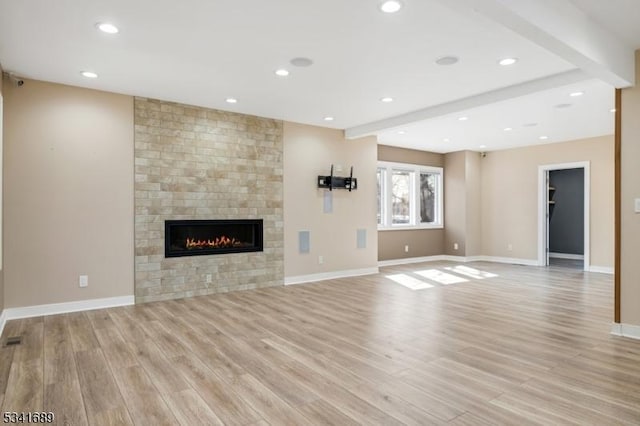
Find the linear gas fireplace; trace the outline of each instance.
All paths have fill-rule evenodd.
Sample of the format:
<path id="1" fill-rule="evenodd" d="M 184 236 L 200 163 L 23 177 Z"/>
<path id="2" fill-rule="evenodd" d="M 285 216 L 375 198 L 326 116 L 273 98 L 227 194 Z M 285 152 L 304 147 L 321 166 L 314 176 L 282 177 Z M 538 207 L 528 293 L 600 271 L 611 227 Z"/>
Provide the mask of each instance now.
<path id="1" fill-rule="evenodd" d="M 203 255 L 210 255 L 230 253 L 263 251 L 263 219 L 254 220 L 165 220 L 165 257 L 173 257 Z"/>

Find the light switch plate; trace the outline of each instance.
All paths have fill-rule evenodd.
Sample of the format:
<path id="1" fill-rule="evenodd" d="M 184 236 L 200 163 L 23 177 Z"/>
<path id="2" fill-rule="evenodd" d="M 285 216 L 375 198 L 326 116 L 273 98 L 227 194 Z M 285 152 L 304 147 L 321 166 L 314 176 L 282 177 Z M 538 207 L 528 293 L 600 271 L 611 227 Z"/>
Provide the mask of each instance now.
<path id="1" fill-rule="evenodd" d="M 640 198 L 636 198 L 635 201 L 635 213 L 640 213 Z"/>

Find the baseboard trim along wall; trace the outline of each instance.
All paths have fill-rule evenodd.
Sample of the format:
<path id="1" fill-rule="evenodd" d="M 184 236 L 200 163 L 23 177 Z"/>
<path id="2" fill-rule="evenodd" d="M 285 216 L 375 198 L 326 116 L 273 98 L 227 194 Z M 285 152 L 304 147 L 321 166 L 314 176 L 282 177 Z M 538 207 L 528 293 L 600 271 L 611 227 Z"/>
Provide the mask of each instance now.
<path id="1" fill-rule="evenodd" d="M 531 259 L 509 258 L 504 257 L 484 256 L 477 256 L 475 257 L 471 257 L 471 261 L 482 261 L 500 263 L 520 265 L 527 266 L 539 266 L 537 259 Z"/>
<path id="2" fill-rule="evenodd" d="M 613 268 L 608 266 L 596 266 L 592 265 L 590 266 L 589 267 L 589 272 L 596 272 L 600 274 L 606 274 L 613 275 L 615 272 Z"/>
<path id="3" fill-rule="evenodd" d="M 381 267 L 401 265 L 417 263 L 439 261 L 449 260 L 456 261 L 463 261 L 464 257 L 439 255 L 430 256 L 407 258 L 395 259 L 389 260 L 379 261 L 377 266 Z M 456 258 L 455 260 L 448 258 Z"/>
<path id="4" fill-rule="evenodd" d="M 437 255 L 433 256 L 419 257 L 379 261 L 377 266 L 381 267 L 401 265 L 426 262 L 443 261 L 462 262 L 464 263 L 469 262 L 480 261 L 500 263 L 529 266 L 540 266 L 537 260 L 531 259 L 510 258 L 490 256 L 469 256 L 469 257 L 445 255 Z M 587 272 L 610 274 L 614 274 L 614 270 L 612 267 L 596 266 L 590 266 Z"/>
<path id="5" fill-rule="evenodd" d="M 6 310 L 2 310 L 4 311 L 0 314 L 0 337 L 2 334 L 6 321 Z"/>
<path id="6" fill-rule="evenodd" d="M 348 270 L 337 271 L 290 277 L 285 277 L 284 282 L 285 285 L 289 285 L 300 284 L 318 281 L 359 276 L 370 275 L 378 273 L 379 271 L 378 267 L 374 267 L 370 268 L 367 268 Z"/>
<path id="7" fill-rule="evenodd" d="M 550 258 L 566 259 L 571 260 L 584 260 L 584 255 L 562 253 L 550 252 L 549 255 Z"/>
<path id="8" fill-rule="evenodd" d="M 469 256 L 469 257 L 445 255 L 438 255 L 434 256 L 408 258 L 380 261 L 378 263 L 379 267 L 392 266 L 416 263 L 440 261 L 464 262 L 480 261 L 511 264 L 530 266 L 538 266 L 537 260 L 529 259 L 510 258 L 489 256 Z"/>
<path id="9" fill-rule="evenodd" d="M 611 334 L 622 337 L 625 337 L 635 339 L 640 339 L 640 326 L 636 325 L 625 324 L 617 323 L 613 323 L 612 326 Z"/>
<path id="10" fill-rule="evenodd" d="M 593 265 L 589 267 L 589 272 L 598 273 L 611 274 L 615 274 L 614 269 L 613 267 L 593 266 Z"/>
<path id="11" fill-rule="evenodd" d="M 40 305 L 16 308 L 5 308 L 0 318 L 0 333 L 1 333 L 7 320 L 17 319 L 75 312 L 123 306 L 133 305 L 135 301 L 134 296 L 125 296 L 85 300 L 61 303 Z"/>

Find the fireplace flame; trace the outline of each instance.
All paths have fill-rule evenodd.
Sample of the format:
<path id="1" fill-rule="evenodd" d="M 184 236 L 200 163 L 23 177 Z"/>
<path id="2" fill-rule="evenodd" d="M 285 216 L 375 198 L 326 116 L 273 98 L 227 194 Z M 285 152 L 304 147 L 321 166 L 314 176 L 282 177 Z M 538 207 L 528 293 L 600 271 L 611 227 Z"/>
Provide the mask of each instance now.
<path id="1" fill-rule="evenodd" d="M 186 249 L 205 248 L 225 248 L 234 247 L 242 245 L 242 242 L 234 238 L 230 238 L 225 236 L 221 236 L 216 238 L 212 240 L 209 239 L 205 240 L 197 240 L 194 238 L 186 238 Z"/>

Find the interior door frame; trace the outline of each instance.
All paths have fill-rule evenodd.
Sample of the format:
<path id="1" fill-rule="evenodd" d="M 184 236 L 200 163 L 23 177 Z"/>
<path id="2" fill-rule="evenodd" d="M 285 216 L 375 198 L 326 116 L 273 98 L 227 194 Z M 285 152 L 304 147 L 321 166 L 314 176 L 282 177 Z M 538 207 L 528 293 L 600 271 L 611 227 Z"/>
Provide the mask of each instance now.
<path id="1" fill-rule="evenodd" d="M 547 176 L 550 171 L 558 170 L 582 168 L 584 171 L 584 204 L 583 208 L 584 214 L 584 271 L 590 271 L 590 161 L 584 161 L 583 162 L 561 163 L 556 164 L 540 165 L 538 168 L 538 266 L 547 266 L 548 262 L 547 251 L 548 237 L 547 239 L 548 225 L 547 217 L 548 201 L 548 197 Z"/>

